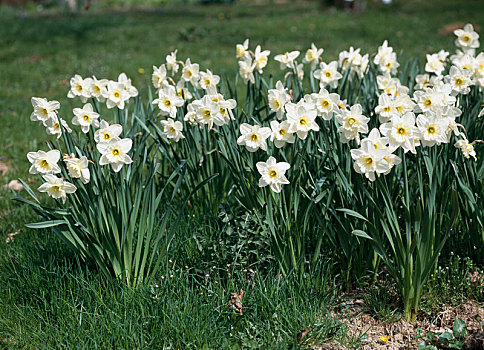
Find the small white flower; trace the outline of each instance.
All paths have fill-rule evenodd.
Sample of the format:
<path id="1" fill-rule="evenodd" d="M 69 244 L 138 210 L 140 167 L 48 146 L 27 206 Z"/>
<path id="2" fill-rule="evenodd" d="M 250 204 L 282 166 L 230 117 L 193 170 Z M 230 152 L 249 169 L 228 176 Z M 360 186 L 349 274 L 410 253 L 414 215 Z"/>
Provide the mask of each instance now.
<path id="1" fill-rule="evenodd" d="M 198 87 L 199 75 L 199 64 L 195 63 L 191 63 L 190 58 L 188 58 L 185 63 L 185 65 L 182 70 L 182 78 L 185 82 L 189 82 L 196 88 Z"/>
<path id="2" fill-rule="evenodd" d="M 249 43 L 249 39 L 247 39 L 242 43 L 244 44 L 237 44 L 236 47 L 236 58 L 239 59 L 245 57 L 249 55 L 248 49 Z"/>
<path id="3" fill-rule="evenodd" d="M 73 178 L 80 178 L 83 184 L 89 183 L 90 179 L 90 172 L 88 166 L 89 162 L 86 156 L 82 156 L 80 159 L 75 157 L 73 153 L 72 156 L 64 155 L 64 161 L 66 165 L 69 175 Z"/>
<path id="4" fill-rule="evenodd" d="M 449 71 L 449 74 L 445 78 L 445 82 L 451 85 L 452 89 L 452 95 L 464 94 L 463 95 L 470 93 L 470 87 L 473 83 L 473 80 L 471 76 L 474 72 L 472 69 L 472 71 L 461 69 L 456 66 L 452 66 Z"/>
<path id="5" fill-rule="evenodd" d="M 351 106 L 350 110 L 344 110 L 340 113 L 336 114 L 335 118 L 341 125 L 337 131 L 340 132 L 341 142 L 346 143 L 351 140 L 355 140 L 358 144 L 360 142 L 359 133 L 368 133 L 368 127 L 367 123 L 371 119 L 362 115 L 362 108 L 360 104 L 356 104 Z"/>
<path id="6" fill-rule="evenodd" d="M 272 112 L 276 112 L 277 119 L 282 120 L 285 110 L 284 108 L 286 103 L 290 101 L 290 95 L 285 91 L 287 90 L 283 85 L 281 81 L 277 81 L 275 89 L 268 90 L 268 94 L 269 106 Z"/>
<path id="7" fill-rule="evenodd" d="M 41 185 L 38 189 L 39 192 L 47 192 L 48 195 L 56 199 L 61 199 L 64 204 L 66 200 L 66 193 L 73 193 L 77 190 L 76 186 L 64 180 L 53 175 L 43 175 L 42 177 L 46 182 Z"/>
<path id="8" fill-rule="evenodd" d="M 31 102 L 34 109 L 30 117 L 30 120 L 35 121 L 41 121 L 45 124 L 48 119 L 57 119 L 57 111 L 60 107 L 60 103 L 57 101 L 47 101 L 47 99 L 43 98 L 32 97 Z"/>
<path id="9" fill-rule="evenodd" d="M 166 58 L 166 65 L 167 69 L 172 71 L 172 74 L 176 74 L 178 72 L 179 68 L 179 63 L 178 65 L 176 54 L 177 56 L 177 50 L 176 50 L 167 55 Z"/>
<path id="10" fill-rule="evenodd" d="M 138 96 L 138 90 L 132 85 L 131 81 L 132 80 L 128 78 L 125 73 L 121 73 L 118 77 L 118 83 L 123 85 L 125 91 L 128 93 L 129 97 L 134 97 Z"/>
<path id="11" fill-rule="evenodd" d="M 119 172 L 124 164 L 131 164 L 132 160 L 127 153 L 129 152 L 132 146 L 132 140 L 128 138 L 125 138 L 120 140 L 112 139 L 108 142 L 97 143 L 97 148 L 102 155 L 98 164 L 102 165 L 111 164 L 112 168 L 115 172 Z"/>
<path id="12" fill-rule="evenodd" d="M 428 54 L 426 55 L 427 61 L 425 68 L 425 72 L 433 73 L 439 76 L 441 75 L 445 68 L 444 62 L 441 59 L 438 54 L 434 54 L 430 55 Z"/>
<path id="13" fill-rule="evenodd" d="M 129 100 L 130 96 L 128 91 L 125 90 L 125 84 L 113 81 L 109 81 L 107 85 L 107 89 L 104 93 L 104 97 L 106 98 L 106 104 L 109 109 L 116 107 L 122 110 L 125 106 L 125 102 Z"/>
<path id="14" fill-rule="evenodd" d="M 93 79 L 89 78 L 83 79 L 81 76 L 76 74 L 75 76 L 70 79 L 70 84 L 71 88 L 66 97 L 71 98 L 79 97 L 84 104 L 90 96 L 91 98 L 90 87 L 91 84 Z"/>
<path id="15" fill-rule="evenodd" d="M 363 174 L 372 181 L 376 180 L 375 174 L 379 174 L 387 172 L 390 168 L 390 164 L 384 159 L 388 152 L 384 149 L 376 149 L 372 141 L 365 138 L 361 143 L 361 147 L 358 149 L 351 149 L 351 156 L 355 161 L 353 165 L 354 169 L 357 173 Z"/>
<path id="16" fill-rule="evenodd" d="M 91 125 L 95 127 L 99 127 L 99 120 L 98 122 L 99 114 L 94 112 L 93 108 L 91 104 L 87 103 L 82 108 L 74 108 L 73 112 L 75 116 L 72 120 L 72 124 L 76 125 L 80 125 L 83 133 L 88 133 Z"/>
<path id="17" fill-rule="evenodd" d="M 337 69 L 338 67 L 338 62 L 333 61 L 328 64 L 321 62 L 319 66 L 319 69 L 314 72 L 314 77 L 320 81 L 320 88 L 324 88 L 328 86 L 331 88 L 336 88 L 338 85 L 338 81 L 343 77 L 341 73 L 339 73 Z"/>
<path id="18" fill-rule="evenodd" d="M 462 152 L 465 158 L 468 159 L 472 156 L 476 162 L 477 161 L 476 154 L 476 153 L 472 144 L 468 142 L 468 140 L 464 138 L 464 139 L 457 141 L 454 146 L 457 148 L 459 148 Z"/>
<path id="19" fill-rule="evenodd" d="M 104 120 L 100 121 L 100 125 L 99 129 L 95 132 L 94 137 L 96 143 L 107 142 L 111 141 L 112 139 L 119 140 L 121 139 L 119 137 L 122 131 L 122 126 L 119 124 L 108 125 L 110 124 Z"/>
<path id="20" fill-rule="evenodd" d="M 276 193 L 280 193 L 282 188 L 281 189 L 281 185 L 290 183 L 288 179 L 285 176 L 285 172 L 290 168 L 290 164 L 285 162 L 281 162 L 277 163 L 275 158 L 271 156 L 268 158 L 267 162 L 258 162 L 256 165 L 257 169 L 261 175 L 259 182 L 259 187 L 264 187 L 269 185 L 272 191 Z"/>
<path id="21" fill-rule="evenodd" d="M 164 136 L 169 139 L 173 139 L 173 141 L 178 142 L 180 139 L 185 138 L 182 133 L 183 129 L 183 124 L 179 121 L 174 121 L 173 119 L 169 118 L 167 119 L 169 120 L 163 120 L 159 122 L 164 126 L 163 136 Z"/>
<path id="22" fill-rule="evenodd" d="M 220 79 L 219 75 L 215 75 L 209 70 L 205 71 L 207 72 L 200 72 L 200 79 L 199 84 L 202 89 L 206 90 L 210 88 L 215 88 L 218 83 L 219 83 Z"/>
<path id="23" fill-rule="evenodd" d="M 415 116 L 411 111 L 401 116 L 394 116 L 386 123 L 380 125 L 380 132 L 389 139 L 390 147 L 397 147 L 401 146 L 404 150 L 405 153 L 409 151 L 416 154 L 415 146 L 419 139 L 419 132 L 415 124 Z"/>
<path id="24" fill-rule="evenodd" d="M 46 131 L 48 135 L 57 135 L 57 139 L 61 137 L 62 133 L 62 130 L 60 124 L 61 123 L 63 128 L 65 132 L 71 133 L 72 131 L 65 120 L 56 117 L 55 119 L 48 119 L 44 124 L 46 127 Z"/>
<path id="25" fill-rule="evenodd" d="M 254 53 L 255 58 L 254 59 L 255 63 L 255 67 L 259 74 L 263 74 L 263 68 L 267 65 L 268 59 L 270 52 L 271 51 L 267 50 L 262 51 L 260 45 L 258 45 Z"/>
<path id="26" fill-rule="evenodd" d="M 456 46 L 460 47 L 464 50 L 474 49 L 479 47 L 479 34 L 474 31 L 472 24 L 466 24 L 463 29 L 458 29 L 453 32 L 457 37 L 455 42 Z"/>
<path id="27" fill-rule="evenodd" d="M 329 93 L 325 88 L 321 88 L 318 94 L 314 93 L 309 95 L 317 110 L 319 116 L 320 116 L 325 120 L 331 120 L 334 111 L 338 108 L 337 105 L 340 99 L 339 95 L 335 93 Z"/>
<path id="28" fill-rule="evenodd" d="M 439 145 L 442 143 L 447 143 L 447 132 L 449 125 L 449 120 L 438 115 L 431 113 L 426 114 L 428 115 L 419 115 L 417 118 L 417 127 L 420 133 L 420 139 L 421 143 L 425 146 L 432 146 L 436 144 Z"/>
<path id="29" fill-rule="evenodd" d="M 60 158 L 60 152 L 57 150 L 51 150 L 47 152 L 40 150 L 36 152 L 29 152 L 27 155 L 28 161 L 32 164 L 29 170 L 29 174 L 56 174 L 61 172 L 61 168 L 57 164 Z"/>
<path id="30" fill-rule="evenodd" d="M 317 116 L 317 110 L 302 100 L 296 104 L 292 103 L 287 103 L 285 107 L 287 112 L 287 119 L 291 125 L 289 131 L 292 133 L 296 133 L 299 138 L 303 140 L 306 139 L 307 135 L 310 130 L 319 131 L 319 127 L 315 120 Z"/>
<path id="31" fill-rule="evenodd" d="M 153 86 L 157 89 L 161 88 L 163 85 L 167 77 L 167 73 L 165 64 L 163 64 L 159 67 L 153 66 L 152 81 Z"/>
<path id="32" fill-rule="evenodd" d="M 319 61 L 319 59 L 324 50 L 322 49 L 318 49 L 312 42 L 311 47 L 311 48 L 307 50 L 305 56 L 303 60 L 303 63 L 311 63 L 311 70 L 315 69 Z"/>
<path id="33" fill-rule="evenodd" d="M 152 104 L 157 104 L 159 109 L 162 116 L 170 116 L 171 118 L 175 118 L 177 111 L 177 107 L 181 107 L 184 103 L 184 99 L 181 97 L 179 97 L 174 86 L 168 85 L 164 85 L 162 89 L 159 90 L 157 99 L 153 100 Z"/>
<path id="34" fill-rule="evenodd" d="M 238 62 L 239 66 L 239 73 L 240 75 L 243 79 L 245 84 L 246 84 L 250 81 L 253 85 L 255 82 L 254 71 L 256 65 L 249 56 L 246 56 Z"/>
<path id="35" fill-rule="evenodd" d="M 103 96 L 105 96 L 107 92 L 108 79 L 103 79 L 99 80 L 94 76 L 93 75 L 89 89 L 91 97 L 96 98 L 99 102 L 103 102 L 107 99 Z"/>
<path id="36" fill-rule="evenodd" d="M 271 134 L 271 129 L 267 127 L 261 127 L 258 125 L 251 125 L 246 123 L 240 124 L 240 131 L 242 135 L 237 139 L 237 144 L 245 146 L 249 152 L 256 152 L 260 148 L 265 151 L 267 151 L 267 147 L 266 140 Z"/>
<path id="37" fill-rule="evenodd" d="M 212 128 L 214 124 L 220 126 L 224 125 L 226 122 L 225 115 L 220 113 L 220 107 L 218 103 L 219 99 L 208 95 L 205 95 L 198 103 L 194 103 L 196 110 L 195 118 L 197 123 L 201 125 L 206 125 L 210 128 Z M 214 99 L 217 101 L 215 103 Z"/>
<path id="38" fill-rule="evenodd" d="M 293 69 L 295 68 L 295 59 L 300 55 L 300 51 L 294 51 L 290 52 L 287 52 L 283 54 L 276 55 L 273 60 L 280 62 L 280 69 L 283 70 L 286 68 Z"/>
<path id="39" fill-rule="evenodd" d="M 294 143 L 295 139 L 294 134 L 289 131 L 291 124 L 287 120 L 280 123 L 277 121 L 271 121 L 270 125 L 272 130 L 271 140 L 277 148 L 281 148 L 287 143 Z"/>

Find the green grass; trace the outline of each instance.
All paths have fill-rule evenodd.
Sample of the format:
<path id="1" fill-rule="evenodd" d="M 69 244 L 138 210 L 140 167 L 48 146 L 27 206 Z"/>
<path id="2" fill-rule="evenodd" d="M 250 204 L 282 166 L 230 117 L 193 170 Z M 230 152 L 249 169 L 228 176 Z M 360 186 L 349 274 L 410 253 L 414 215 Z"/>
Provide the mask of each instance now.
<path id="1" fill-rule="evenodd" d="M 45 15 L 0 9 L 0 154 L 12 169 L 4 176 L 0 175 L 0 334 L 0 348 L 66 348 L 85 344 L 85 348 L 158 348 L 170 345 L 175 348 L 256 347 L 291 347 L 297 345 L 296 336 L 309 325 L 313 325 L 306 341 L 336 339 L 351 345 L 344 333 L 344 326 L 326 315 L 342 280 L 332 275 L 330 262 L 320 268 L 322 279 L 297 287 L 289 281 L 283 281 L 268 267 L 263 274 L 256 274 L 255 283 L 249 283 L 244 258 L 268 247 L 258 246 L 241 226 L 229 232 L 218 218 L 197 218 L 180 227 L 173 249 L 173 263 L 157 284 L 134 290 L 101 278 L 95 270 L 82 264 L 49 231 L 35 231 L 24 228 L 24 224 L 36 220 L 32 212 L 11 200 L 11 194 L 2 188 L 4 184 L 17 177 L 28 178 L 27 152 L 45 148 L 45 132 L 29 120 L 31 95 L 61 101 L 61 116 L 70 122 L 75 103 L 66 98 L 69 78 L 75 74 L 114 79 L 124 70 L 145 97 L 152 66 L 162 64 L 166 54 L 177 47 L 179 59 L 189 58 L 218 74 L 233 76 L 236 72 L 235 45 L 250 37 L 252 47 L 258 44 L 271 51 L 271 56 L 294 48 L 303 51 L 313 42 L 324 49 L 324 61 L 336 59 L 338 52 L 352 45 L 372 54 L 386 38 L 399 54 L 401 62 L 417 54 L 424 61 L 424 53 L 442 49 L 453 50 L 453 34 L 438 35 L 439 28 L 454 22 L 470 22 L 484 29 L 484 3 L 478 0 L 456 1 L 397 1 L 387 7 L 370 1 L 364 13 L 350 13 L 324 8 L 316 1 L 282 5 L 255 5 L 215 6 L 173 5 L 153 10 L 111 11 L 100 9 L 76 16 L 52 11 Z M 430 294 L 425 307 L 432 310 L 440 299 L 456 303 L 464 300 L 461 292 L 456 300 L 454 289 L 463 290 L 482 302 L 482 290 L 464 289 L 468 263 L 453 263 L 453 274 L 443 273 L 432 280 L 431 287 L 435 294 Z M 394 317 L 393 298 L 372 289 L 366 298 L 369 312 L 385 319 Z M 239 292 L 241 288 L 246 292 L 242 317 L 227 308 L 231 292 Z M 12 243 L 5 244 L 6 234 L 22 230 Z M 260 265 L 274 266 L 268 256 L 262 256 Z M 272 61 L 266 71 L 276 72 L 278 65 Z M 146 74 L 138 74 L 138 68 L 145 68 Z M 245 257 L 237 254 L 242 250 L 246 252 Z"/>

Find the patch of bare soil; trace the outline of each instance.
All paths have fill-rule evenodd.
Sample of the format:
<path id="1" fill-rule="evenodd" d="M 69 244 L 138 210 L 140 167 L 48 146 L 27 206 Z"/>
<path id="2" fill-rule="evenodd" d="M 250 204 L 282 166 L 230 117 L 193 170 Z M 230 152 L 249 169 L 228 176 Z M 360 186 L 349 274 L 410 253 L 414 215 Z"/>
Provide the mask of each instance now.
<path id="1" fill-rule="evenodd" d="M 465 322 L 468 333 L 463 349 L 477 349 L 484 350 L 484 308 L 476 302 L 471 300 L 457 307 L 445 307 L 438 315 L 419 315 L 416 324 L 407 322 L 402 319 L 395 322 L 381 321 L 375 319 L 371 316 L 362 312 L 363 300 L 355 298 L 345 310 L 334 310 L 332 315 L 346 324 L 348 337 L 355 339 L 362 338 L 359 349 L 364 350 L 381 350 L 385 349 L 392 350 L 416 349 L 423 336 L 428 332 L 432 332 L 440 334 L 446 331 L 452 332 L 454 322 L 457 317 Z M 331 343 L 326 343 L 314 348 L 318 349 L 347 349 L 342 345 Z"/>

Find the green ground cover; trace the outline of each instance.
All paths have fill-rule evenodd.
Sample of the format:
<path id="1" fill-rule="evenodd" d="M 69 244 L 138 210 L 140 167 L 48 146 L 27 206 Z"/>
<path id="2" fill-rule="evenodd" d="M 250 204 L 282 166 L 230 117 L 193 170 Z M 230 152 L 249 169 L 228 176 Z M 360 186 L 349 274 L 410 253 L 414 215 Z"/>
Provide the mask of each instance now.
<path id="1" fill-rule="evenodd" d="M 145 97 L 150 80 L 152 65 L 160 65 L 171 50 L 178 49 L 178 58 L 189 58 L 220 75 L 235 76 L 237 69 L 234 46 L 249 37 L 252 45 L 259 43 L 273 55 L 295 49 L 303 51 L 313 42 L 324 49 L 324 61 L 336 59 L 338 52 L 352 46 L 361 47 L 363 52 L 374 52 L 385 39 L 398 51 L 401 63 L 416 55 L 424 62 L 424 53 L 454 49 L 452 31 L 440 31 L 446 26 L 457 22 L 471 23 L 484 29 L 484 3 L 480 1 L 395 1 L 390 7 L 369 1 L 364 11 L 353 13 L 322 7 L 321 2 L 301 2 L 289 4 L 246 4 L 204 6 L 175 4 L 154 9 L 93 9 L 80 15 L 51 11 L 45 13 L 0 8 L 0 160 L 10 165 L 8 172 L 0 177 L 0 331 L 0 348 L 68 348 L 72 347 L 101 348 L 158 348 L 169 345 L 174 348 L 259 347 L 289 347 L 298 344 L 296 335 L 310 324 L 314 326 L 306 338 L 307 342 L 334 339 L 348 346 L 358 346 L 360 339 L 346 336 L 346 326 L 328 314 L 342 287 L 340 277 L 333 275 L 331 260 L 319 266 L 319 278 L 301 286 L 280 279 L 276 271 L 269 270 L 265 276 L 253 275 L 243 261 L 233 261 L 234 239 L 217 218 L 187 216 L 187 223 L 181 226 L 172 250 L 172 260 L 156 284 L 135 290 L 107 281 L 92 268 L 84 266 L 48 231 L 27 230 L 23 224 L 36 220 L 32 212 L 11 200 L 12 195 L 2 187 L 11 179 L 28 177 L 27 151 L 41 149 L 47 137 L 42 128 L 34 127 L 30 119 L 32 95 L 61 101 L 61 116 L 70 121 L 74 101 L 66 98 L 69 78 L 75 74 L 115 79 L 120 72 L 126 72 Z M 443 302 L 460 303 L 468 296 L 483 301 L 482 289 L 469 287 L 466 274 L 483 261 L 454 266 L 456 278 L 450 279 L 446 271 L 432 279 L 424 308 L 435 311 Z M 368 293 L 371 313 L 392 319 L 400 307 L 389 297 L 387 303 L 379 304 L 380 296 Z M 243 316 L 228 308 L 229 293 L 238 293 L 241 289 L 245 290 Z M 7 234 L 20 231 L 13 242 L 6 244 Z M 244 249 L 256 252 L 259 242 L 251 242 Z M 271 60 L 268 71 L 276 71 L 278 64 Z"/>

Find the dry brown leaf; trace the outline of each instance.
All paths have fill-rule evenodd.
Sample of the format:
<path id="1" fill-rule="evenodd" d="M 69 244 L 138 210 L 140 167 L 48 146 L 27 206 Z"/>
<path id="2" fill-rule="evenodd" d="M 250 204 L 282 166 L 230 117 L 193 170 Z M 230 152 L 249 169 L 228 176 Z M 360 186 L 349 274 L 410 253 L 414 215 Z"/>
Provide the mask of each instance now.
<path id="1" fill-rule="evenodd" d="M 239 294 L 235 293 L 231 293 L 231 298 L 228 303 L 229 304 L 229 308 L 230 310 L 234 310 L 234 312 L 240 314 L 238 315 L 243 315 L 242 308 L 243 307 L 242 300 L 243 296 L 245 292 L 241 289 Z"/>
<path id="2" fill-rule="evenodd" d="M 299 342 L 309 333 L 310 329 L 310 326 L 312 325 L 308 325 L 306 329 L 301 331 L 297 334 L 297 341 Z"/>

